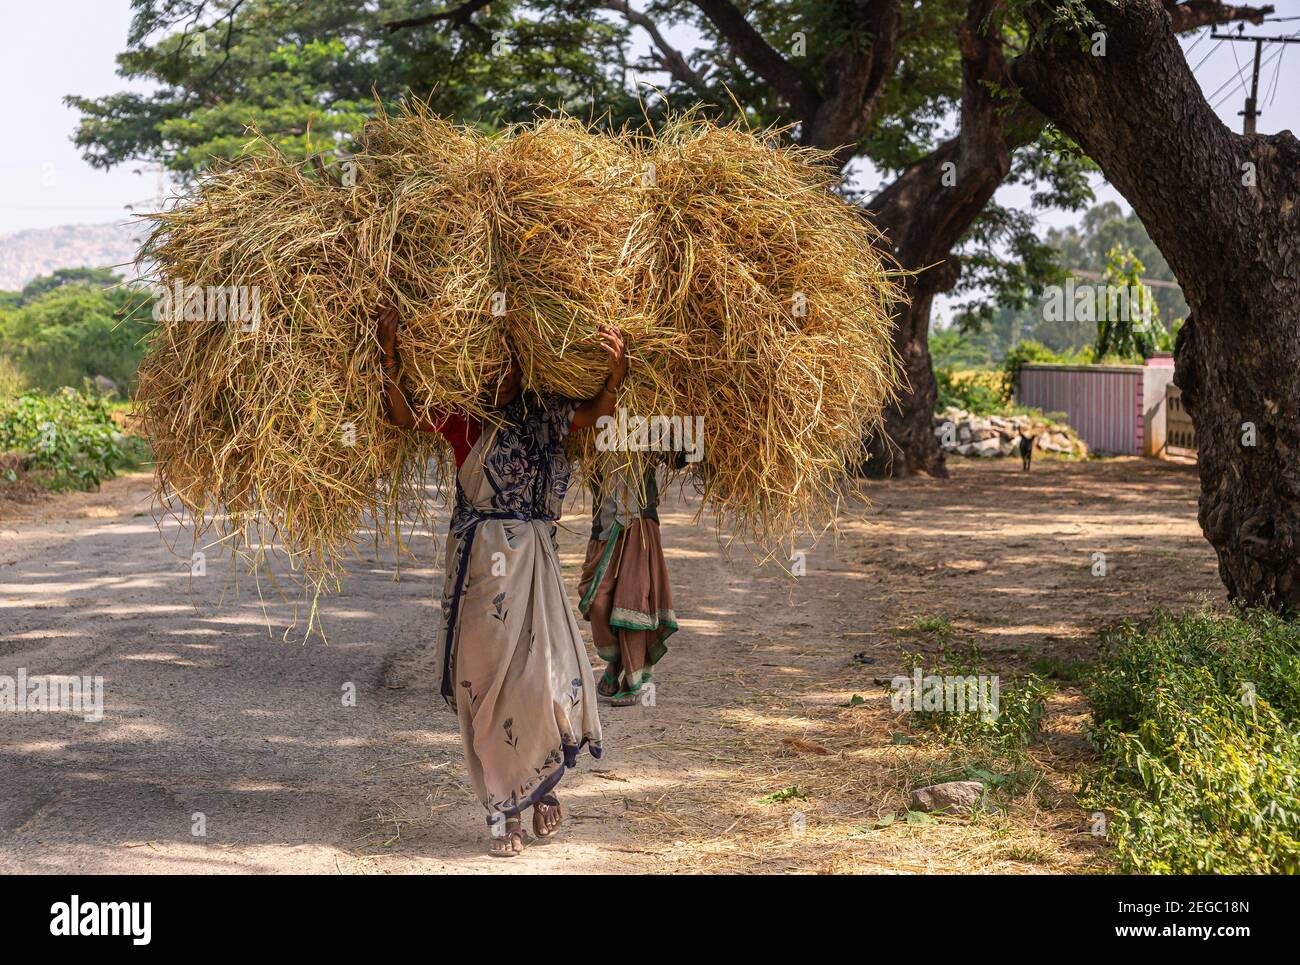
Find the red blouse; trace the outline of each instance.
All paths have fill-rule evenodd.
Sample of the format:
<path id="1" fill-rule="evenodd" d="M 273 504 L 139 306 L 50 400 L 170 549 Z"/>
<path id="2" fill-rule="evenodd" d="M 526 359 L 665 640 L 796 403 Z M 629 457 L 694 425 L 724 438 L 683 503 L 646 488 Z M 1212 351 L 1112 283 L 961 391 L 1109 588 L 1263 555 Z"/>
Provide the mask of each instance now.
<path id="1" fill-rule="evenodd" d="M 440 433 L 452 446 L 455 460 L 458 468 L 462 466 L 470 451 L 481 435 L 482 425 L 480 420 L 457 413 L 446 413 L 437 418 L 436 421 L 418 426 L 420 431 Z"/>
<path id="2" fill-rule="evenodd" d="M 417 426 L 419 431 L 439 433 L 452 445 L 455 459 L 458 469 L 462 466 L 470 451 L 481 435 L 482 431 L 482 421 L 460 413 L 443 413 L 432 422 L 427 422 Z M 574 428 L 571 423 L 570 432 Z"/>

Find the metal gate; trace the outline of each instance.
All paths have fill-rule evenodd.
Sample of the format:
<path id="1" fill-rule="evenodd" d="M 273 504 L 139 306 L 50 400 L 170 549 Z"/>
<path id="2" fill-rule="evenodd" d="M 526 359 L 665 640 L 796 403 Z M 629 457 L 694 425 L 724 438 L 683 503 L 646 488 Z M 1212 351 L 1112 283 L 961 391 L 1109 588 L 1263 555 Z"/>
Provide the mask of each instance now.
<path id="1" fill-rule="evenodd" d="M 1196 456 L 1195 428 L 1192 419 L 1184 407 L 1180 389 L 1170 382 L 1166 390 L 1166 448 L 1168 452 L 1177 455 Z"/>

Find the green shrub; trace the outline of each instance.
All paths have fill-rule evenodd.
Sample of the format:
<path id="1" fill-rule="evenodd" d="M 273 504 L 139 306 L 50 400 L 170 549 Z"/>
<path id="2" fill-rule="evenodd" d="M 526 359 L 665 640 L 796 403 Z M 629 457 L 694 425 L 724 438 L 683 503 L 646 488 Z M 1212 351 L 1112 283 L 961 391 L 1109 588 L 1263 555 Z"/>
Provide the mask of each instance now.
<path id="1" fill-rule="evenodd" d="M 915 723 L 935 729 L 946 743 L 967 747 L 1008 751 L 1029 746 L 1039 733 L 1049 687 L 1038 675 L 1028 674 L 1013 684 L 1002 687 L 1000 677 L 996 715 L 985 713 L 979 708 L 970 708 L 963 712 L 948 710 L 912 710 L 908 716 Z M 918 670 L 923 676 L 979 678 L 993 676 L 985 665 L 978 647 L 972 645 L 962 654 L 945 646 L 943 653 L 933 667 L 927 669 L 920 654 L 906 653 L 909 675 Z"/>
<path id="2" fill-rule="evenodd" d="M 133 464 L 135 457 L 131 446 L 111 418 L 104 399 L 64 389 L 50 396 L 28 393 L 8 401 L 0 401 L 0 451 L 19 451 L 30 455 L 32 468 L 47 471 L 47 483 L 53 488 L 94 488 L 104 479 Z"/>
<path id="3" fill-rule="evenodd" d="M 990 350 L 986 338 L 972 336 L 958 327 L 936 328 L 930 332 L 928 343 L 934 368 L 963 369 L 976 369 L 987 368 L 994 364 L 990 356 Z"/>
<path id="4" fill-rule="evenodd" d="M 25 381 L 18 370 L 9 359 L 0 356 L 0 402 L 20 395 L 25 387 Z"/>
<path id="5" fill-rule="evenodd" d="M 50 392 L 65 386 L 81 387 L 85 379 L 99 374 L 112 379 L 126 391 L 133 384 L 144 349 L 144 338 L 153 325 L 147 296 L 128 287 L 104 288 L 86 281 L 71 280 L 53 287 L 40 287 L 40 279 L 28 286 L 18 304 L 0 308 L 0 355 L 7 358 L 29 388 Z"/>
<path id="6" fill-rule="evenodd" d="M 1087 684 L 1095 718 L 1092 734 L 1103 764 L 1084 781 L 1083 805 L 1110 813 L 1107 835 L 1116 848 L 1123 870 L 1140 873 L 1300 873 L 1300 739 L 1295 731 L 1300 710 L 1300 626 L 1262 611 L 1220 616 L 1206 612 L 1179 618 L 1161 614 L 1144 626 L 1126 625 L 1104 636 L 1099 665 Z"/>
<path id="7" fill-rule="evenodd" d="M 960 373 L 947 369 L 936 369 L 935 374 L 937 386 L 936 411 L 940 412 L 951 406 L 979 415 L 1010 414 L 1010 400 L 1004 394 L 996 372 L 966 372 Z"/>

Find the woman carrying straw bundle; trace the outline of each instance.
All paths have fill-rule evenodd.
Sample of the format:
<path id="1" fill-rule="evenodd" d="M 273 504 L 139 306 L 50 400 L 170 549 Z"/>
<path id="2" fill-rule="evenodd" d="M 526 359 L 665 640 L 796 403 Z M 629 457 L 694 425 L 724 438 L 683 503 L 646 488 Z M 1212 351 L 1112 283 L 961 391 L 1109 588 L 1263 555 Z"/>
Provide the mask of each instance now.
<path id="1" fill-rule="evenodd" d="M 570 432 L 594 425 L 599 417 L 611 414 L 628 366 L 622 334 L 609 328 L 600 332 L 609 372 L 603 390 L 590 400 L 542 399 L 521 389 L 522 375 L 516 361 L 487 401 L 500 418 L 493 426 L 461 414 L 445 413 L 433 424 L 419 424 L 399 384 L 396 345 L 398 312 L 388 307 L 377 322 L 388 417 L 398 427 L 440 432 L 452 445 L 457 465 L 457 498 L 449 529 L 441 622 L 437 643 L 441 694 L 457 712 L 470 777 L 493 830 L 492 856 L 514 857 L 525 849 L 521 813 L 532 807 L 534 835 L 546 839 L 558 830 L 563 814 L 554 790 L 566 769 L 575 766 L 583 744 L 598 758 L 602 749 L 593 673 L 563 584 L 555 531 L 571 473 L 563 443 Z"/>
<path id="2" fill-rule="evenodd" d="M 641 701 L 651 678 L 651 669 L 667 651 L 666 641 L 678 628 L 672 601 L 671 587 L 661 542 L 657 510 L 658 498 L 655 461 L 649 460 L 639 483 L 628 465 L 615 465 L 618 454 L 606 453 L 606 473 L 595 483 L 593 525 L 581 579 L 579 610 L 590 623 L 598 652 L 607 665 L 597 688 L 598 700 L 614 706 L 631 706 Z"/>

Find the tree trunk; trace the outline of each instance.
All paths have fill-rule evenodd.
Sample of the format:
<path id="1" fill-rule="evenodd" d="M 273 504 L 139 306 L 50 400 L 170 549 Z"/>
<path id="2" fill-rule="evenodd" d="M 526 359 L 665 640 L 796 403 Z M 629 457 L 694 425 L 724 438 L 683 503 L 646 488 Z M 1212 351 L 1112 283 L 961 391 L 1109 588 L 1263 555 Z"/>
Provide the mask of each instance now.
<path id="1" fill-rule="evenodd" d="M 1042 125 L 1041 114 L 1022 105 L 1009 106 L 999 91 L 1011 82 L 1001 48 L 999 16 L 1002 0 L 971 0 L 959 37 L 963 74 L 960 134 L 913 164 L 867 204 L 871 219 L 887 238 L 901 267 L 917 273 L 907 279 L 906 290 L 910 302 L 895 319 L 894 345 L 907 380 L 894 403 L 885 410 L 884 436 L 867 440 L 866 475 L 904 477 L 920 472 L 945 478 L 948 474 L 944 454 L 932 429 L 937 387 L 927 341 L 933 296 L 954 287 L 961 268 L 951 254 L 1010 171 L 1012 149 L 1033 139 Z"/>
<path id="2" fill-rule="evenodd" d="M 1017 60 L 1012 69 L 1025 97 L 1079 142 L 1133 207 L 1178 278 L 1192 312 L 1178 340 L 1176 379 L 1196 428 L 1201 485 L 1199 522 L 1218 556 L 1220 576 L 1233 599 L 1293 611 L 1300 609 L 1300 229 L 1300 142 L 1291 134 L 1237 136 L 1219 121 L 1203 97 L 1175 37 L 1168 12 L 1155 0 L 1088 0 L 1107 32 L 1105 56 L 1092 56 L 1076 36 L 1043 37 L 1050 4 L 1040 3 L 1028 12 L 1038 43 Z"/>
<path id="3" fill-rule="evenodd" d="M 904 478 L 921 473 L 945 478 L 949 475 L 942 450 L 933 431 L 933 415 L 938 394 L 928 343 L 928 329 L 934 292 L 929 284 L 921 285 L 917 278 L 908 285 L 908 302 L 900 308 L 894 322 L 893 343 L 905 381 L 896 400 L 885 409 L 882 430 L 866 440 L 867 457 L 861 469 L 863 475 L 873 478 Z"/>

